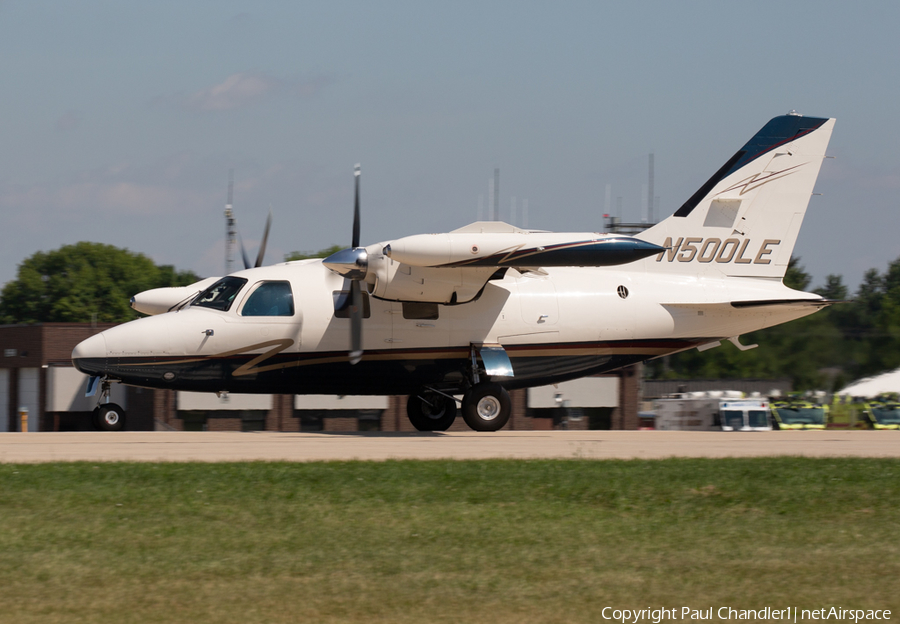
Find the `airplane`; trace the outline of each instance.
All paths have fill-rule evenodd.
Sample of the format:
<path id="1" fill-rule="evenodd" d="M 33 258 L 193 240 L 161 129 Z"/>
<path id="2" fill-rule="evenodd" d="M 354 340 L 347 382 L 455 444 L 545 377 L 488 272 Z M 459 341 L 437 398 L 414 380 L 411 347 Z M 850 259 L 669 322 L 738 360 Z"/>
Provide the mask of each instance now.
<path id="1" fill-rule="evenodd" d="M 102 429 L 122 428 L 123 410 L 108 401 L 110 383 L 202 392 L 365 395 L 408 395 L 407 417 L 419 431 L 445 431 L 461 411 L 467 426 L 477 431 L 499 431 L 511 417 L 509 390 L 552 384 L 607 371 L 693 348 L 704 350 L 728 341 L 744 351 L 757 345 L 741 345 L 740 335 L 803 317 L 834 302 L 817 295 L 787 288 L 782 282 L 834 125 L 834 119 L 801 116 L 793 112 L 770 120 L 672 215 L 635 236 L 597 233 L 556 233 L 518 228 L 502 222 L 476 222 L 450 232 L 412 236 L 360 246 L 360 171 L 357 165 L 351 247 L 326 258 L 257 266 L 181 288 L 158 289 L 134 296 L 133 308 L 152 315 L 108 329 L 78 344 L 71 355 L 75 368 L 90 376 L 88 393 L 102 389 L 95 417 Z"/>

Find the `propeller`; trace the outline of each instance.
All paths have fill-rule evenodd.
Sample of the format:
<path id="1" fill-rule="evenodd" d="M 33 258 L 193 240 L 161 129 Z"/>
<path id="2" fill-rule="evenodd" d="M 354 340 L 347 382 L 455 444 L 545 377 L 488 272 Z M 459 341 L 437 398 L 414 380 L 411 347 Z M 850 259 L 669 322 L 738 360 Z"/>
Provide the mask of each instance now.
<path id="1" fill-rule="evenodd" d="M 368 260 L 366 248 L 359 246 L 360 242 L 360 166 L 358 163 L 354 168 L 355 184 L 355 193 L 354 212 L 351 247 L 334 253 L 322 262 L 326 267 L 345 278 L 345 283 L 349 280 L 350 328 L 350 339 L 349 362 L 353 365 L 357 364 L 362 358 L 362 330 L 363 300 L 361 288 L 361 282 L 365 280 L 368 268 Z"/>
<path id="2" fill-rule="evenodd" d="M 268 237 L 272 220 L 272 209 L 270 205 L 269 212 L 267 218 L 262 239 L 260 245 L 256 261 L 255 267 L 259 267 L 262 266 L 266 249 Z"/>
<path id="3" fill-rule="evenodd" d="M 242 237 L 238 234 L 241 250 L 242 257 L 245 269 L 261 267 L 263 262 L 272 219 L 272 210 L 270 205 L 270 208 L 266 222 L 258 253 L 256 260 L 255 265 L 251 265 L 247 254 L 243 244 Z"/>
<path id="4" fill-rule="evenodd" d="M 251 265 L 244 246 L 243 243 L 241 234 L 238 234 L 243 262 L 245 270 L 251 268 Z"/>

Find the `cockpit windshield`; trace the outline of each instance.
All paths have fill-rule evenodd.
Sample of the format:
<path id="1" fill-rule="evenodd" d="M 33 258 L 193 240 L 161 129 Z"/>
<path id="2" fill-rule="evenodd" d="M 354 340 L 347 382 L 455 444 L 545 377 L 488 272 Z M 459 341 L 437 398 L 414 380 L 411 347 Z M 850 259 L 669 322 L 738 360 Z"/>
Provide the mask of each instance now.
<path id="1" fill-rule="evenodd" d="M 241 288 L 247 283 L 247 279 L 236 277 L 225 277 L 215 283 L 202 293 L 192 302 L 192 306 L 204 307 L 222 311 L 228 311 Z"/>

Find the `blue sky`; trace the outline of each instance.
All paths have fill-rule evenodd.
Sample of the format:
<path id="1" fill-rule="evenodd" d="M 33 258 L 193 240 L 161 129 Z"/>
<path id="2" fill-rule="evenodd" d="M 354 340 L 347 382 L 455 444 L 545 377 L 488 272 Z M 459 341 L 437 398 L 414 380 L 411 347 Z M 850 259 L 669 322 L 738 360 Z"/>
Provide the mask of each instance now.
<path id="1" fill-rule="evenodd" d="M 35 252 L 83 240 L 115 244 L 205 276 L 224 273 L 224 207 L 229 169 L 234 169 L 236 217 L 247 247 L 254 248 L 270 205 L 275 215 L 267 261 L 280 261 L 284 253 L 350 243 L 353 164 L 362 163 L 363 243 L 425 232 L 450 230 L 474 220 L 495 166 L 500 168 L 501 218 L 508 220 L 514 196 L 519 224 L 526 199 L 529 226 L 561 232 L 601 229 L 607 183 L 626 220 L 641 219 L 648 153 L 655 153 L 658 213 L 670 214 L 771 117 L 790 111 L 838 118 L 827 159 L 795 250 L 818 286 L 833 272 L 855 287 L 868 267 L 883 271 L 900 253 L 896 204 L 900 181 L 897 60 L 900 56 L 900 4 L 817 2 L 315 2 L 56 2 L 0 0 L 0 233 L 0 284 L 14 278 L 17 264 Z"/>

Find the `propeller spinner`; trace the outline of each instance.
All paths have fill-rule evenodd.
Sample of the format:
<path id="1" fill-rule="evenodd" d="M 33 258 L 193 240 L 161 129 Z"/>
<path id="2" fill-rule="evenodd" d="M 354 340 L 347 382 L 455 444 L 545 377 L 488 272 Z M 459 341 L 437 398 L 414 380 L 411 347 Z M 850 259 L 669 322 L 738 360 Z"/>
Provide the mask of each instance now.
<path id="1" fill-rule="evenodd" d="M 363 302 L 360 282 L 365 279 L 368 268 L 368 258 L 366 249 L 359 246 L 360 238 L 360 165 L 356 164 L 354 172 L 355 180 L 355 194 L 354 213 L 351 248 L 342 250 L 326 258 L 323 263 L 326 267 L 345 278 L 345 283 L 349 281 L 349 289 L 350 319 L 350 343 L 349 360 L 352 365 L 358 363 L 362 357 L 362 316 Z"/>

